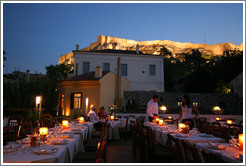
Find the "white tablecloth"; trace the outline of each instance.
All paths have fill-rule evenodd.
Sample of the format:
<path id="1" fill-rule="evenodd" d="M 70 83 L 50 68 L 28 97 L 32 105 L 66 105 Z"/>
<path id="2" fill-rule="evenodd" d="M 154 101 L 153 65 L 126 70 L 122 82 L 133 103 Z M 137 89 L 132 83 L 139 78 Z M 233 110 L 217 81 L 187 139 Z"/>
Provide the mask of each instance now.
<path id="1" fill-rule="evenodd" d="M 120 121 L 108 121 L 108 122 L 110 125 L 108 135 L 108 139 L 111 140 L 116 140 L 120 139 L 119 133 L 119 129 Z"/>
<path id="2" fill-rule="evenodd" d="M 221 154 L 224 160 L 231 163 L 239 163 L 244 161 L 238 160 L 240 159 L 235 158 L 236 155 L 241 154 L 243 155 L 243 151 L 241 151 L 235 148 L 231 147 L 230 148 L 228 143 L 220 143 L 220 144 L 225 146 L 228 148 L 225 150 L 218 150 L 210 148 L 209 148 L 207 143 L 197 143 L 196 146 L 197 147 L 199 151 L 199 155 L 200 155 L 202 160 L 204 161 L 204 159 L 202 157 L 201 150 L 205 150 L 211 153 L 217 153 Z"/>

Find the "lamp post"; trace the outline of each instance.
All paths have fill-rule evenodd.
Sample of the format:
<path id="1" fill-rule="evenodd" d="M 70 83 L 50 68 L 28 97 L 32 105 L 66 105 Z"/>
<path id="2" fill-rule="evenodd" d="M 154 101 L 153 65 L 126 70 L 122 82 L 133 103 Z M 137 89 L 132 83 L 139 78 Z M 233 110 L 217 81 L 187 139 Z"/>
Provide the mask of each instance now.
<path id="1" fill-rule="evenodd" d="M 41 116 L 41 112 L 42 100 L 42 96 L 36 96 L 36 108 L 39 112 L 39 120 Z"/>

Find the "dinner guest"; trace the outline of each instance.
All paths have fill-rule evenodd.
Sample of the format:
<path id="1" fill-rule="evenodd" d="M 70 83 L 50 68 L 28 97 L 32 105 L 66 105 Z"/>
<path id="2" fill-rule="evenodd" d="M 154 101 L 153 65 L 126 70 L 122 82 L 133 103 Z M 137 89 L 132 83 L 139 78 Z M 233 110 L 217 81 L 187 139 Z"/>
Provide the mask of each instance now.
<path id="1" fill-rule="evenodd" d="M 149 122 L 151 122 L 158 117 L 159 111 L 158 102 L 157 104 L 158 98 L 157 94 L 156 96 L 155 94 L 148 103 L 147 105 L 147 109 L 146 113 L 148 114 L 149 118 Z"/>
<path id="2" fill-rule="evenodd" d="M 189 126 L 191 130 L 194 126 L 194 121 L 198 116 L 200 114 L 198 109 L 193 105 L 192 104 L 190 99 L 189 96 L 185 95 L 184 95 L 182 99 L 183 102 L 182 102 L 180 114 L 178 120 L 179 121 L 181 121 L 183 123 L 187 122 L 189 123 L 190 121 L 190 125 Z M 192 110 L 196 112 L 195 116 L 193 115 L 192 114 Z"/>
<path id="3" fill-rule="evenodd" d="M 105 108 L 102 106 L 100 109 L 99 114 L 98 112 L 99 119 L 103 119 L 107 117 L 107 114 L 105 112 Z"/>
<path id="4" fill-rule="evenodd" d="M 97 109 L 96 111 L 96 106 L 93 106 L 90 111 L 87 115 L 89 117 L 90 123 L 91 121 L 94 125 L 94 128 L 98 130 L 100 130 L 100 129 L 102 125 L 99 120 L 99 118 L 97 114 L 96 115 Z"/>

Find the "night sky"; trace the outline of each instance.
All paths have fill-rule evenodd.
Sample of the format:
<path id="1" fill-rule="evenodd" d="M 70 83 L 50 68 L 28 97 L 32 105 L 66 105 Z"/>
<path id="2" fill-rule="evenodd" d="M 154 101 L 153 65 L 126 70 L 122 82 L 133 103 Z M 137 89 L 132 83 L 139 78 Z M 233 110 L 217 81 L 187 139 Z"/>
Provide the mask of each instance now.
<path id="1" fill-rule="evenodd" d="M 90 43 L 96 42 L 98 35 L 107 35 L 115 37 L 130 39 L 138 41 L 157 40 L 168 40 L 180 42 L 205 43 L 205 35 L 207 44 L 214 44 L 228 42 L 233 43 L 238 45 L 243 42 L 243 3 L 164 3 L 152 4 L 148 3 L 104 4 L 92 3 L 88 4 L 82 3 L 77 3 L 71 4 L 65 3 L 61 4 L 57 3 L 4 3 L 3 8 L 3 48 L 6 52 L 7 61 L 5 62 L 4 73 L 10 73 L 17 69 L 23 71 L 29 69 L 31 73 L 41 73 L 45 74 L 45 66 L 52 64 L 57 65 L 59 56 L 70 52 L 75 49 L 75 45 L 79 44 L 81 48 L 88 47 Z"/>

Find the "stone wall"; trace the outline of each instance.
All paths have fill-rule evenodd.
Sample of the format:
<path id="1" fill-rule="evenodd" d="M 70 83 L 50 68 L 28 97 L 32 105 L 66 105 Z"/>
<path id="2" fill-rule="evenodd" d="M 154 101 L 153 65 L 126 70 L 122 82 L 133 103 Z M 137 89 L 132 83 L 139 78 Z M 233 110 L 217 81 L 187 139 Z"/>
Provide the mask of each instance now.
<path id="1" fill-rule="evenodd" d="M 223 112 L 224 115 L 228 114 L 241 115 L 243 114 L 243 110 L 241 106 L 238 106 L 239 102 L 237 95 L 233 94 L 228 94 L 206 93 L 208 94 L 202 93 L 174 93 L 164 92 L 132 91 L 128 91 L 124 92 L 124 97 L 126 102 L 126 106 L 127 112 L 137 112 L 142 113 L 146 111 L 146 106 L 148 102 L 151 98 L 155 94 L 159 96 L 159 100 L 158 102 L 159 106 L 164 105 L 167 107 L 168 111 L 167 113 L 179 113 L 180 109 L 180 108 L 177 103 L 182 101 L 182 97 L 186 94 L 190 97 L 192 102 L 198 102 L 198 108 L 201 114 L 214 114 L 212 110 L 212 107 L 218 105 L 222 108 Z"/>

